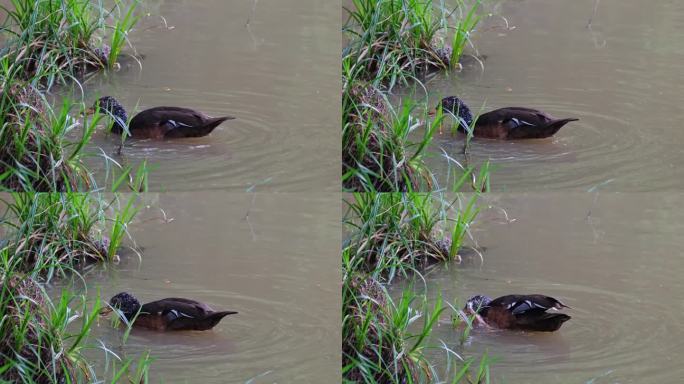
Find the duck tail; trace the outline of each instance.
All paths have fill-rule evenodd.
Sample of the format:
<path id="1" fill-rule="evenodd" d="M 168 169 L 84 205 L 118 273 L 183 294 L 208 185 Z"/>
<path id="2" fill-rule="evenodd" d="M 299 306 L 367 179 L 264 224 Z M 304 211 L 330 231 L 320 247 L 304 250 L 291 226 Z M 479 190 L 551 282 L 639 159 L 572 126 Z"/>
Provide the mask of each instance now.
<path id="1" fill-rule="evenodd" d="M 205 124 L 197 130 L 198 136 L 196 137 L 205 136 L 209 134 L 218 126 L 222 123 L 226 121 L 235 119 L 235 117 L 229 116 L 223 116 L 221 117 L 211 118 L 207 120 L 206 124 Z"/>
<path id="2" fill-rule="evenodd" d="M 218 126 L 225 121 L 235 119 L 235 117 L 229 116 L 221 116 L 223 117 L 208 118 L 202 126 L 179 126 L 167 132 L 164 137 L 167 138 L 177 138 L 198 137 L 202 137 L 208 135 Z"/>
<path id="3" fill-rule="evenodd" d="M 229 315 L 235 314 L 239 313 L 235 311 L 218 311 L 220 312 L 216 312 L 209 314 L 211 315 L 206 316 L 205 320 L 209 323 L 209 328 L 213 327 L 217 324 L 225 317 Z"/>
<path id="4" fill-rule="evenodd" d="M 559 313 L 547 313 L 535 320 L 533 325 L 531 326 L 532 330 L 544 332 L 552 332 L 557 330 L 561 327 L 563 323 L 571 319 L 570 315 Z"/>
<path id="5" fill-rule="evenodd" d="M 577 118 L 564 118 L 566 119 L 561 119 L 555 120 L 548 124 L 545 129 L 545 135 L 546 137 L 551 136 L 558 132 L 562 127 L 570 122 L 576 121 L 580 120 Z"/>
<path id="6" fill-rule="evenodd" d="M 218 312 L 213 313 L 208 317 L 216 318 L 219 320 L 220 320 L 226 316 L 235 314 L 239 314 L 238 313 L 237 311 L 220 311 Z"/>

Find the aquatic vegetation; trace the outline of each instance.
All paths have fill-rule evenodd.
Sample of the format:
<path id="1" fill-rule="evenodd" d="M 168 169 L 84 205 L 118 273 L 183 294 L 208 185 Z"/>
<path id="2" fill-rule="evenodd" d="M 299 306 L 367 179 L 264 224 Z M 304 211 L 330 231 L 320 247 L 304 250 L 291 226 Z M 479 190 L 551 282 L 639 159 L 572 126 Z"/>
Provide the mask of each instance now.
<path id="1" fill-rule="evenodd" d="M 127 6 L 119 0 L 114 1 L 112 9 L 108 9 L 101 3 L 88 0 L 10 0 L 11 7 L 0 6 L 7 16 L 1 28 L 7 38 L 6 44 L 0 53 L 0 60 L 10 63 L 10 71 L 16 73 L 19 79 L 29 81 L 34 85 L 43 84 L 49 89 L 56 81 L 64 83 L 89 71 L 113 67 L 116 63 L 123 47 L 127 42 L 127 35 L 140 17 L 135 15 L 136 1 Z"/>
<path id="2" fill-rule="evenodd" d="M 4 314 L 0 327 L 0 374 L 2 381 L 32 383 L 91 383 L 99 379 L 96 371 L 84 354 L 85 350 L 97 348 L 86 344 L 99 312 L 99 301 L 89 307 L 84 296 L 76 295 L 68 291 L 63 291 L 59 297 L 52 299 L 35 279 L 28 276 L 13 273 L 3 268 L 0 275 L 0 313 Z M 113 383 L 121 381 L 140 383 L 148 383 L 148 373 L 151 360 L 146 352 L 137 360 L 135 371 L 131 370 L 132 359 L 125 359 L 118 368 L 112 363 L 121 359 L 105 348 L 101 348 L 112 358 L 106 369 L 109 373 L 100 378 Z M 5 259 L 7 249 L 1 249 L 0 254 Z M 80 327 L 74 327 L 77 321 L 81 322 Z"/>
<path id="3" fill-rule="evenodd" d="M 414 382 L 433 382 L 441 376 L 454 383 L 465 382 L 477 382 L 488 373 L 488 361 L 483 358 L 475 381 L 470 369 L 473 363 L 472 359 L 463 360 L 447 348 L 442 347 L 450 363 L 445 372 L 439 372 L 423 352 L 430 347 L 429 337 L 440 316 L 449 307 L 439 299 L 431 306 L 424 295 L 419 295 L 412 288 L 405 289 L 399 299 L 394 299 L 387 291 L 385 284 L 391 283 L 395 278 L 416 275 L 433 263 L 458 259 L 458 252 L 478 211 L 475 205 L 477 194 L 466 199 L 467 203 L 461 204 L 464 196 L 459 195 L 452 201 L 446 201 L 440 194 L 422 193 L 355 193 L 347 201 L 348 211 L 344 221 L 348 234 L 342 252 L 343 279 L 342 300 L 343 375 L 345 382 L 405 383 Z"/>
<path id="4" fill-rule="evenodd" d="M 469 42 L 470 34 L 481 18 L 476 12 L 480 5 L 478 0 L 469 6 L 462 0 L 457 1 L 455 9 L 447 9 L 445 3 L 428 0 L 353 0 L 353 7 L 347 10 L 349 20 L 342 29 L 349 42 L 343 53 L 343 61 L 347 60 L 358 79 L 369 81 L 376 85 L 384 82 L 391 89 L 396 82 L 406 82 L 410 79 L 414 79 L 419 71 L 434 68 L 446 69 L 457 66 L 465 45 Z"/>
<path id="5" fill-rule="evenodd" d="M 342 101 L 346 120 L 343 126 L 343 155 L 342 162 L 343 174 L 342 179 L 344 188 L 353 191 L 377 191 L 381 192 L 402 191 L 416 191 L 432 185 L 432 174 L 424 167 L 422 159 L 442 118 L 441 114 L 425 127 L 421 121 L 412 116 L 415 107 L 408 103 L 397 111 L 385 101 L 378 90 L 356 88 Z M 419 127 L 425 130 L 420 142 L 413 143 L 409 136 L 411 132 Z"/>
<path id="6" fill-rule="evenodd" d="M 99 115 L 81 122 L 77 117 L 85 108 L 84 103 L 63 98 L 57 106 L 54 100 L 49 100 L 46 92 L 56 80 L 78 84 L 76 69 L 92 64 L 88 57 L 94 54 L 82 46 L 96 37 L 96 32 L 105 29 L 104 19 L 113 17 L 113 12 L 97 8 L 101 14 L 92 20 L 95 4 L 84 0 L 58 1 L 35 0 L 12 0 L 13 10 L 5 9 L 9 16 L 2 29 L 11 35 L 0 54 L 0 191 L 73 191 L 97 189 L 96 181 L 83 160 L 89 155 L 85 151 L 100 119 Z M 108 170 L 106 184 L 117 184 L 117 188 L 124 185 L 119 178 L 129 178 L 129 187 L 137 191 L 146 185 L 147 168 L 145 163 L 134 172 L 132 167 L 122 166 L 103 154 Z M 133 5 L 120 23 L 126 24 L 126 34 L 135 19 L 132 15 Z M 121 3 L 117 2 L 114 9 L 119 9 Z M 45 39 L 54 42 L 47 45 Z"/>
<path id="7" fill-rule="evenodd" d="M 3 247 L 6 251 L 5 258 L 0 266 L 12 271 L 38 275 L 48 280 L 56 276 L 63 276 L 94 262 L 110 261 L 116 258 L 116 253 L 127 234 L 127 228 L 137 213 L 136 200 L 135 196 L 128 196 L 123 202 L 117 194 L 108 201 L 98 194 L 92 193 L 15 193 L 5 200 L 6 210 L 0 221 L 5 233 Z"/>
<path id="8" fill-rule="evenodd" d="M 89 383 L 97 379 L 96 370 L 83 353 L 89 349 L 101 349 L 112 358 L 107 359 L 106 367 L 107 383 L 126 379 L 135 382 L 147 382 L 147 374 L 151 360 L 148 354 L 143 354 L 137 362 L 135 371 L 131 372 L 132 360 L 122 360 L 103 345 L 90 345 L 89 336 L 101 308 L 100 302 L 88 303 L 85 297 L 64 289 L 56 299 L 48 295 L 42 283 L 59 276 L 78 275 L 78 270 L 91 262 L 113 260 L 126 232 L 125 228 L 136 214 L 135 197 L 121 203 L 117 195 L 106 203 L 98 194 L 53 194 L 16 193 L 3 200 L 6 208 L 0 221 L 3 239 L 0 243 L 0 311 L 3 315 L 0 330 L 0 375 L 11 382 L 44 383 Z M 77 330 L 74 325 L 77 321 L 82 323 Z M 114 366 L 114 362 L 121 362 L 120 366 Z"/>
<path id="9" fill-rule="evenodd" d="M 479 0 L 468 6 L 462 1 L 458 1 L 456 9 L 446 10 L 444 3 L 430 0 L 354 0 L 351 8 L 346 10 L 350 18 L 343 28 L 343 32 L 348 41 L 342 55 L 342 114 L 343 187 L 350 191 L 411 191 L 436 189 L 433 173 L 424 165 L 425 152 L 443 118 L 441 113 L 423 127 L 423 121 L 427 121 L 427 107 L 407 102 L 395 110 L 388 101 L 386 95 L 396 84 L 421 83 L 418 76 L 430 69 L 446 69 L 456 67 L 465 47 L 470 41 L 470 34 L 481 18 L 477 14 Z M 425 131 L 419 142 L 411 142 L 408 134 L 419 128 Z M 424 119 L 412 117 L 416 110 Z"/>
<path id="10" fill-rule="evenodd" d="M 81 124 L 70 113 L 78 109 L 80 105 L 65 99 L 60 107 L 53 107 L 38 90 L 27 84 L 15 84 L 3 89 L 0 102 L 0 113 L 4 118 L 0 133 L 0 189 L 19 191 L 64 191 L 90 188 L 94 182 L 83 164 L 83 150 L 94 132 L 98 118 L 85 121 L 81 136 L 77 141 L 66 137 Z"/>

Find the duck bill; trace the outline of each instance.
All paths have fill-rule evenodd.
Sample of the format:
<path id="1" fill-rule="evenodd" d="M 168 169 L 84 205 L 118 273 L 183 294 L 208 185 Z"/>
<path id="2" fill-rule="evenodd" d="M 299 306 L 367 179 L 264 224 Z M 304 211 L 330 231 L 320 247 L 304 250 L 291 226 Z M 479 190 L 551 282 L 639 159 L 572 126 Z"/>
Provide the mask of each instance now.
<path id="1" fill-rule="evenodd" d="M 102 308 L 99 313 L 100 316 L 105 316 L 111 313 L 114 310 L 110 307 L 109 306 Z"/>
<path id="2" fill-rule="evenodd" d="M 95 114 L 95 108 L 91 107 L 89 107 L 84 111 L 82 112 L 82 116 L 89 116 Z"/>

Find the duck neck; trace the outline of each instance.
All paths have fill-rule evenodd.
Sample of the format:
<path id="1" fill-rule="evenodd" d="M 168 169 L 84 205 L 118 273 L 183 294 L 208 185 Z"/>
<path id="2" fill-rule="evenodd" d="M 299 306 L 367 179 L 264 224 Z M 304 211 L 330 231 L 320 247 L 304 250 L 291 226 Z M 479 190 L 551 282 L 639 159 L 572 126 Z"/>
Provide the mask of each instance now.
<path id="1" fill-rule="evenodd" d="M 125 110 L 122 106 L 118 105 L 114 105 L 109 112 L 113 120 L 111 131 L 114 133 L 120 134 L 124 132 L 126 129 L 128 118 L 127 114 Z"/>
<path id="2" fill-rule="evenodd" d="M 140 310 L 141 307 L 140 304 L 137 304 L 133 307 L 129 308 L 128 307 L 126 312 L 121 311 L 128 321 L 132 321 L 136 316 Z"/>

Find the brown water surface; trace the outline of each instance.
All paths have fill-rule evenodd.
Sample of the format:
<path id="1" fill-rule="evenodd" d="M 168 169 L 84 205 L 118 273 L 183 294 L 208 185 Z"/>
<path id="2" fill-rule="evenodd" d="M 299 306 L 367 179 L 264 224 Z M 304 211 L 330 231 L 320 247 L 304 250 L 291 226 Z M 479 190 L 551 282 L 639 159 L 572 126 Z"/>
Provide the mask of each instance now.
<path id="1" fill-rule="evenodd" d="M 90 342 L 97 347 L 99 338 L 117 354 L 132 358 L 149 349 L 153 360 L 151 382 L 180 383 L 253 383 L 328 382 L 331 377 L 339 377 L 340 316 L 339 274 L 340 212 L 329 207 L 339 206 L 339 197 L 320 195 L 227 194 L 223 193 L 195 193 L 147 195 L 149 206 L 129 229 L 142 251 L 142 260 L 130 252 L 122 252 L 121 264 L 97 269 L 86 275 L 89 296 L 96 296 L 98 288 L 106 299 L 123 290 L 133 292 L 142 302 L 171 297 L 186 297 L 202 301 L 217 309 L 236 310 L 239 314 L 227 317 L 211 331 L 160 333 L 134 329 L 124 347 L 120 346 L 124 330 L 113 328 L 107 320 L 102 319 Z M 92 353 L 93 361 L 102 362 L 105 354 L 96 348 Z"/>
<path id="2" fill-rule="evenodd" d="M 472 294 L 485 294 L 493 297 L 515 293 L 541 293 L 557 297 L 573 309 L 563 310 L 573 318 L 554 334 L 474 330 L 463 346 L 459 342 L 459 332 L 452 327 L 446 314 L 433 333 L 432 345 L 439 346 L 441 340 L 451 349 L 465 357 L 477 357 L 485 352 L 498 360 L 492 365 L 494 383 L 679 383 L 684 374 L 680 359 L 684 349 L 681 342 L 684 332 L 681 320 L 684 315 L 683 283 L 684 211 L 677 208 L 684 205 L 684 196 L 676 194 L 518 194 L 487 197 L 483 203 L 492 207 L 483 212 L 473 234 L 479 246 L 486 248 L 482 262 L 477 258 L 469 263 L 437 268 L 426 275 L 428 297 L 433 299 L 439 294 L 460 308 Z M 433 349 L 431 360 L 443 369 L 446 364 L 445 353 Z M 421 280 L 413 283 L 422 291 L 425 286 Z"/>
<path id="3" fill-rule="evenodd" d="M 540 109 L 558 117 L 579 117 L 581 121 L 567 125 L 552 139 L 513 142 L 501 142 L 477 139 L 472 142 L 471 153 L 474 165 L 491 158 L 498 170 L 493 177 L 493 188 L 502 191 L 555 190 L 587 190 L 599 185 L 608 190 L 627 191 L 658 191 L 684 188 L 684 170 L 677 166 L 684 161 L 684 132 L 679 121 L 684 112 L 682 93 L 684 86 L 681 64 L 684 60 L 684 2 L 673 0 L 647 2 L 636 0 L 511 0 L 498 3 L 486 3 L 485 7 L 496 15 L 485 20 L 474 35 L 479 54 L 486 56 L 484 71 L 477 65 L 468 65 L 467 70 L 457 74 L 442 74 L 428 82 L 429 104 L 436 105 L 442 96 L 459 94 L 475 112 L 509 106 L 526 106 Z M 436 136 L 431 151 L 435 154 L 427 163 L 444 180 L 447 174 L 447 161 L 443 158 L 441 148 L 458 161 L 462 161 L 463 135 L 444 134 Z"/>
<path id="4" fill-rule="evenodd" d="M 114 155 L 118 141 L 101 131 L 94 136 L 93 147 L 102 147 L 106 153 L 122 163 L 133 164 L 147 158 L 152 166 L 151 187 L 153 191 L 201 190 L 215 189 L 243 191 L 256 184 L 262 190 L 285 191 L 339 191 L 340 140 L 339 135 L 339 50 L 338 5 L 330 1 L 174 0 L 151 0 L 142 2 L 141 9 L 150 15 L 143 18 L 130 36 L 138 54 L 144 56 L 141 69 L 134 60 L 125 60 L 121 71 L 96 78 L 85 86 L 89 103 L 101 95 L 117 96 L 131 114 L 142 109 L 162 105 L 193 107 L 213 116 L 232 115 L 238 119 L 223 124 L 208 137 L 173 141 L 130 141 L 123 159 Z"/>

